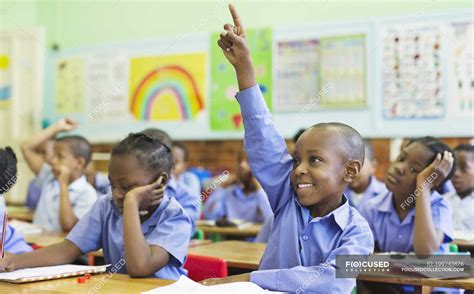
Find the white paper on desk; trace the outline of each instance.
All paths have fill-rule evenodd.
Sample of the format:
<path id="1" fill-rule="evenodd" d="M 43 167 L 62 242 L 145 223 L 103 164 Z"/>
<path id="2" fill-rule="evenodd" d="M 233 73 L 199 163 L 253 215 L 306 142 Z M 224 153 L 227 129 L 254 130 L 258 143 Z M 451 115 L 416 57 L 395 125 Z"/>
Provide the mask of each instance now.
<path id="1" fill-rule="evenodd" d="M 454 231 L 453 236 L 454 239 L 462 240 L 467 241 L 474 241 L 474 233 L 470 231 Z"/>
<path id="2" fill-rule="evenodd" d="M 57 266 L 39 267 L 22 269 L 10 272 L 0 273 L 0 280 L 7 281 L 13 281 L 22 279 L 39 278 L 43 278 L 50 279 L 57 278 L 65 276 L 71 276 L 79 274 L 83 272 L 93 271 L 97 271 L 105 268 L 110 265 L 96 266 L 67 265 L 59 265 Z"/>
<path id="3" fill-rule="evenodd" d="M 240 282 L 225 284 L 210 286 L 205 286 L 194 281 L 183 275 L 179 279 L 179 280 L 172 284 L 164 287 L 160 287 L 146 292 L 141 292 L 144 294 L 150 294 L 185 293 L 195 294 L 206 293 L 247 293 L 245 294 L 254 293 L 284 293 L 282 292 L 274 292 L 262 289 L 257 285 L 253 283 L 249 282 Z"/>
<path id="4" fill-rule="evenodd" d="M 24 235 L 33 234 L 39 234 L 43 232 L 43 228 L 39 225 L 26 222 L 14 219 L 8 222 L 8 224 L 12 226 L 15 230 Z"/>

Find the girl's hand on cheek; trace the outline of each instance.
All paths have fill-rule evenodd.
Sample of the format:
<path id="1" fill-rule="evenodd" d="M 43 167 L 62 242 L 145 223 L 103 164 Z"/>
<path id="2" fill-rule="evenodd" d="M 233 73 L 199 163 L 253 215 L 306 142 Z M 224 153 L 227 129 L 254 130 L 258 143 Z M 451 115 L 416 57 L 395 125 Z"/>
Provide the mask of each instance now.
<path id="1" fill-rule="evenodd" d="M 157 181 L 156 181 L 151 184 L 143 186 L 137 187 L 129 191 L 125 196 L 125 202 L 124 207 L 128 203 L 135 204 L 141 210 L 145 210 L 149 208 L 159 204 L 163 197 L 166 185 L 163 184 L 163 178 L 164 177 L 160 176 Z"/>
<path id="2" fill-rule="evenodd" d="M 449 174 L 452 168 L 454 159 L 452 153 L 445 151 L 443 155 L 437 154 L 435 160 L 422 171 L 418 174 L 417 179 L 417 186 L 421 186 L 426 187 L 430 189 L 437 187 Z"/>

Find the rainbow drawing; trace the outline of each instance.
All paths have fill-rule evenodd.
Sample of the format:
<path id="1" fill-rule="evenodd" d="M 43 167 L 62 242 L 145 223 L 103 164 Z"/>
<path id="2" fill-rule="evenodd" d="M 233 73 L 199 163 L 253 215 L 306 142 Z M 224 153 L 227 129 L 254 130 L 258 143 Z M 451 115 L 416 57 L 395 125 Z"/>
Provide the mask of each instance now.
<path id="1" fill-rule="evenodd" d="M 186 120 L 193 119 L 198 113 L 204 109 L 204 98 L 202 94 L 204 86 L 205 61 L 204 56 L 197 59 L 189 54 L 187 57 L 189 62 L 160 62 L 160 57 L 154 58 L 154 67 L 150 69 L 150 63 L 144 63 L 142 57 L 135 61 L 136 62 L 143 62 L 134 66 L 134 61 L 132 59 L 132 68 L 129 109 L 134 118 L 138 120 L 154 121 L 159 120 Z M 133 86 L 133 77 L 138 78 L 138 83 Z"/>

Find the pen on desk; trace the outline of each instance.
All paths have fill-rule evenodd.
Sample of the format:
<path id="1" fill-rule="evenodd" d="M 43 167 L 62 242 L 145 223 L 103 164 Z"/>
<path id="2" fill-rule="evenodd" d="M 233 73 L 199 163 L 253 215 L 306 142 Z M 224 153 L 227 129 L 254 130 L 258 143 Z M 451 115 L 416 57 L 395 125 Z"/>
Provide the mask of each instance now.
<path id="1" fill-rule="evenodd" d="M 1 239 L 1 246 L 0 250 L 1 258 L 5 257 L 4 256 L 4 249 L 6 234 L 7 222 L 8 218 L 8 214 L 5 210 L 4 214 L 2 230 Z"/>

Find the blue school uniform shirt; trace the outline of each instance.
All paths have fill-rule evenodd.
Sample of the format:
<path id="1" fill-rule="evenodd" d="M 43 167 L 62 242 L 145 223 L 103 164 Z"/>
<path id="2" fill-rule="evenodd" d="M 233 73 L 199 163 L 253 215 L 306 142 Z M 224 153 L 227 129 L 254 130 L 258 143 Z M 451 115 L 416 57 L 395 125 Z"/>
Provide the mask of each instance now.
<path id="1" fill-rule="evenodd" d="M 184 186 L 188 188 L 189 191 L 196 195 L 200 195 L 201 193 L 201 184 L 199 178 L 193 173 L 189 171 L 185 171 L 178 176 L 177 182 Z"/>
<path id="2" fill-rule="evenodd" d="M 381 252 L 410 252 L 414 251 L 413 246 L 415 208 L 413 207 L 401 222 L 393 203 L 393 193 L 389 192 L 380 195 L 368 201 L 361 207 L 360 212 L 367 220 L 372 230 L 375 239 Z M 433 222 L 436 229 L 441 230 L 444 234 L 443 240 L 438 252 L 441 253 L 449 252 L 448 243 L 453 240 L 453 228 L 450 207 L 438 192 L 432 192 L 430 198 Z"/>
<path id="3" fill-rule="evenodd" d="M 290 182 L 290 176 L 292 169 L 292 159 L 287 150 L 286 143 L 276 130 L 261 93 L 257 85 L 236 94 L 241 107 L 245 132 L 245 138 L 244 142 L 252 171 L 266 192 L 274 214 L 273 228 L 258 270 L 250 273 L 250 280 L 263 288 L 280 291 L 322 293 L 349 293 L 355 285 L 355 279 L 341 279 L 335 277 L 335 259 L 338 254 L 355 254 L 368 255 L 373 252 L 373 236 L 367 223 L 354 207 L 350 207 L 344 195 L 342 205 L 327 215 L 322 217 L 311 218 L 309 209 L 300 205 Z"/>
<path id="4" fill-rule="evenodd" d="M 30 183 L 28 187 L 27 194 L 26 202 L 25 205 L 30 208 L 35 209 L 39 201 L 41 194 L 41 189 L 36 185 L 35 180 L 34 178 Z"/>
<path id="5" fill-rule="evenodd" d="M 199 210 L 200 204 L 199 197 L 200 195 L 194 193 L 177 181 L 174 177 L 170 177 L 165 192 L 169 196 L 175 198 L 184 209 L 190 218 L 192 225 L 192 232 L 194 232 L 197 220 L 199 219 Z"/>
<path id="6" fill-rule="evenodd" d="M 35 182 L 38 187 L 41 188 L 41 195 L 33 217 L 33 223 L 38 224 L 48 231 L 62 231 L 59 218 L 60 192 L 59 182 L 55 178 L 52 172 L 52 168 L 48 164 L 44 164 L 39 172 Z M 68 186 L 68 196 L 71 203 L 74 215 L 79 219 L 83 217 L 97 200 L 97 195 L 96 191 L 87 181 L 84 175 L 77 179 Z"/>
<path id="7" fill-rule="evenodd" d="M 117 273 L 127 273 L 126 269 L 123 236 L 123 214 L 116 209 L 112 199 L 111 192 L 109 194 L 100 198 L 91 209 L 74 227 L 71 232 L 67 235 L 66 239 L 72 242 L 84 253 L 95 251 L 102 248 L 106 265 L 110 263 Z M 182 269 L 188 248 L 189 241 L 191 237 L 191 221 L 179 203 L 174 199 L 164 195 L 163 199 L 159 206 L 145 222 L 141 224 L 141 229 L 148 244 L 159 246 L 166 250 L 170 255 L 170 262 L 161 269 L 152 275 L 157 278 L 177 280 L 185 271 Z"/>
<path id="8" fill-rule="evenodd" d="M 7 222 L 7 228 L 6 226 L 4 249 L 6 251 L 15 254 L 19 254 L 32 251 L 33 250 L 27 243 L 24 239 L 23 236 L 10 225 Z M 1 235 L 1 230 L 3 227 L 3 218 L 6 208 L 4 204 L 4 199 L 2 194 L 0 194 L 0 237 Z"/>
<path id="9" fill-rule="evenodd" d="M 219 200 L 216 203 L 212 213 L 213 219 L 219 219 L 226 216 L 229 220 L 236 219 L 252 222 L 262 222 L 273 214 L 267 197 L 264 191 L 260 188 L 253 192 L 246 195 L 240 185 L 232 185 L 222 189 L 217 189 L 214 193 L 223 194 L 218 196 Z"/>
<path id="10" fill-rule="evenodd" d="M 361 198 L 359 199 L 354 191 L 348 186 L 344 192 L 347 197 L 350 205 L 358 209 L 361 206 L 367 201 L 380 194 L 385 194 L 388 190 L 383 182 L 377 180 L 375 176 L 371 176 L 370 181 L 368 188 L 364 192 Z"/>

